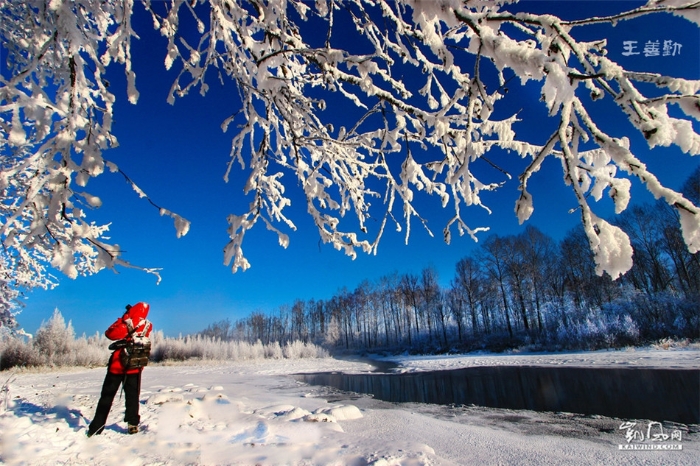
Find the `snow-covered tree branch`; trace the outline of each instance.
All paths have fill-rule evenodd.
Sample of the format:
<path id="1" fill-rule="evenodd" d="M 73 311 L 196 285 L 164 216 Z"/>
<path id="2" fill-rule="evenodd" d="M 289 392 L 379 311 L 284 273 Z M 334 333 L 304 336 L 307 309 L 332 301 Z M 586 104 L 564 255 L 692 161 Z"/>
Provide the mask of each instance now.
<path id="1" fill-rule="evenodd" d="M 22 2 L 0 1 L 0 30 L 5 61 L 0 79 L 0 148 L 2 155 L 0 166 L 0 237 L 2 241 L 2 257 L 0 275 L 9 285 L 1 288 L 0 303 L 11 305 L 16 289 L 53 286 L 56 282 L 46 269 L 50 265 L 73 279 L 80 274 L 91 274 L 116 265 L 131 265 L 121 259 L 119 247 L 108 243 L 105 234 L 110 226 L 87 221 L 87 211 L 101 206 L 101 199 L 84 190 L 90 178 L 100 175 L 108 164 L 112 172 L 119 169 L 103 160 L 102 151 L 116 146 L 117 141 L 111 130 L 115 97 L 108 89 L 109 83 L 105 78 L 106 68 L 112 61 L 125 65 L 129 101 L 135 104 L 138 97 L 130 57 L 130 40 L 135 35 L 130 25 L 133 2 L 103 2 L 98 5 L 89 1 L 65 2 Z M 132 181 L 127 179 L 140 195 L 146 196 Z M 143 269 L 149 272 L 157 273 L 156 269 Z M 182 220 L 175 216 L 176 225 Z M 178 229 L 186 232 L 187 225 Z"/>
<path id="2" fill-rule="evenodd" d="M 488 180 L 471 169 L 492 151 L 508 151 L 530 162 L 519 176 L 520 195 L 514 210 L 521 223 L 531 217 L 535 201 L 527 187 L 546 158 L 560 159 L 565 184 L 571 186 L 599 272 L 617 277 L 631 267 L 632 249 L 626 233 L 596 215 L 589 199 L 599 200 L 606 190 L 621 213 L 630 199 L 631 176 L 679 211 L 684 240 L 692 253 L 700 250 L 700 208 L 663 184 L 643 164 L 625 134 L 612 134 L 588 112 L 594 101 L 610 98 L 651 148 L 672 145 L 691 155 L 700 154 L 700 138 L 691 121 L 700 119 L 700 81 L 626 70 L 607 56 L 607 40 L 577 41 L 575 31 L 593 24 L 631 21 L 646 15 L 671 13 L 700 24 L 700 2 L 688 0 L 655 1 L 612 16 L 566 21 L 555 16 L 509 11 L 512 2 L 472 0 L 196 0 L 143 3 L 155 26 L 166 39 L 165 66 L 177 75 L 168 93 L 170 103 L 196 89 L 205 96 L 210 79 L 233 83 L 242 103 L 221 126 L 231 134 L 231 158 L 225 179 L 236 169 L 248 176 L 243 189 L 252 198 L 248 208 L 228 216 L 230 240 L 223 259 L 234 271 L 250 267 L 242 248 L 243 238 L 259 221 L 277 234 L 283 247 L 296 227 L 290 215 L 290 188 L 300 187 L 322 240 L 354 257 L 357 250 L 375 254 L 387 224 L 404 231 L 407 241 L 414 221 L 429 228 L 415 197 L 421 192 L 437 196 L 440 205 L 454 212 L 442 231 L 448 243 L 454 231 L 474 237 L 486 227 L 471 224 L 464 207 L 485 206 L 480 195 L 503 185 L 503 174 Z M 32 6 L 0 0 L 2 35 L 8 51 L 8 72 L 3 72 L 0 93 L 0 143 L 3 151 L 1 231 L 7 257 L 25 260 L 31 276 L 48 279 L 43 267 L 48 263 L 72 276 L 119 264 L 119 249 L 101 240 L 107 227 L 86 223 L 84 206 L 99 207 L 99 200 L 82 191 L 89 178 L 104 171 L 103 151 L 117 144 L 110 128 L 114 101 L 103 76 L 113 61 L 124 65 L 130 102 L 139 98 L 131 65 L 132 1 L 54 1 Z M 512 81 L 525 85 L 539 82 L 543 104 L 558 123 L 550 133 L 528 138 L 515 134 L 518 112 L 508 110 L 506 91 Z M 173 213 L 179 234 L 190 225 Z M 196 31 L 180 31 L 180 23 L 195 21 Z"/>

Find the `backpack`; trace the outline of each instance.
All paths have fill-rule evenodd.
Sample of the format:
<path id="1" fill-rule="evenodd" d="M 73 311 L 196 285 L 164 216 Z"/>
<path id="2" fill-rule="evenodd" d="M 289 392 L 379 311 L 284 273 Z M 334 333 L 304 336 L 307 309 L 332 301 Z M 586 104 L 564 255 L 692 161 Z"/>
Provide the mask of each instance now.
<path id="1" fill-rule="evenodd" d="M 151 348 L 151 341 L 147 334 L 151 326 L 149 321 L 146 322 L 142 331 L 137 332 L 131 327 L 130 320 L 127 324 L 130 333 L 126 339 L 119 340 L 113 343 L 109 347 L 110 350 L 114 350 L 123 349 L 120 354 L 120 361 L 125 370 L 129 370 L 143 368 L 148 364 Z"/>
<path id="2" fill-rule="evenodd" d="M 122 366 L 127 370 L 142 368 L 148 364 L 151 348 L 151 343 L 150 338 L 143 336 L 137 336 L 126 340 L 126 344 L 123 349 L 120 355 Z"/>

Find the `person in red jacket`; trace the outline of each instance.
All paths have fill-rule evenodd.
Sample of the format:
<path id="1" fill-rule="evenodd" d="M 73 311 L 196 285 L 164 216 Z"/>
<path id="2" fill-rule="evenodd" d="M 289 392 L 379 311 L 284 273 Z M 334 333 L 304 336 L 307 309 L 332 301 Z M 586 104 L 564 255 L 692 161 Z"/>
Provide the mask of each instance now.
<path id="1" fill-rule="evenodd" d="M 139 403 L 141 374 L 146 361 L 141 361 L 141 364 L 134 364 L 127 350 L 126 346 L 135 342 L 150 347 L 150 334 L 153 326 L 146 318 L 149 311 L 148 303 L 139 302 L 133 306 L 127 305 L 125 314 L 114 322 L 104 333 L 107 338 L 118 342 L 110 345 L 110 349 L 115 349 L 110 358 L 107 371 L 94 417 L 89 426 L 87 436 L 99 434 L 103 431 L 114 397 L 122 384 L 125 396 L 125 416 L 124 420 L 128 425 L 128 434 L 137 434 L 140 420 L 139 411 Z"/>

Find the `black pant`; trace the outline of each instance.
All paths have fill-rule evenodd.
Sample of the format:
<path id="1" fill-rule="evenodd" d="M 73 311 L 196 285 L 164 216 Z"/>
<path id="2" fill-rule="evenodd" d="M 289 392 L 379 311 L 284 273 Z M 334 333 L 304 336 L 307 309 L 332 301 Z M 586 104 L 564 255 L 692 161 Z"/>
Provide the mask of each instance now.
<path id="1" fill-rule="evenodd" d="M 124 421 L 131 425 L 138 425 L 140 420 L 139 411 L 139 401 L 141 373 L 124 375 L 122 374 L 115 374 L 108 372 L 103 383 L 101 394 L 96 410 L 94 418 L 89 426 L 88 435 L 99 434 L 104 429 L 113 400 L 123 382 L 125 399 L 125 416 Z"/>

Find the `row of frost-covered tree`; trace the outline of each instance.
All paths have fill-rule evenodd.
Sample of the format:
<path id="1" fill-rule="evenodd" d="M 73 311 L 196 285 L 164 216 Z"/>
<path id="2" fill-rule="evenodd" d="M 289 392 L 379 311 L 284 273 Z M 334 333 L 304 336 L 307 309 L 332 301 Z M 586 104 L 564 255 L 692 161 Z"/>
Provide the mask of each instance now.
<path id="1" fill-rule="evenodd" d="M 662 203 L 629 208 L 615 221 L 630 237 L 634 246 L 634 265 L 626 275 L 614 281 L 607 275 L 599 276 L 586 237 L 580 229 L 571 230 L 559 243 L 532 225 L 516 236 L 489 236 L 474 253 L 457 261 L 454 275 L 446 287 L 434 268 L 426 267 L 419 273 L 395 273 L 373 281 L 364 281 L 353 290 L 343 289 L 327 300 L 299 300 L 272 313 L 256 312 L 234 324 L 224 321 L 212 324 L 201 333 L 214 337 L 269 342 L 294 340 L 311 341 L 337 347 L 364 349 L 405 349 L 438 350 L 486 348 L 493 349 L 534 344 L 546 348 L 572 347 L 595 348 L 635 344 L 666 338 L 698 338 L 700 329 L 700 254 L 689 254 L 681 238 L 675 212 Z M 700 196 L 700 172 L 698 168 L 681 188 L 685 195 L 696 202 Z"/>

